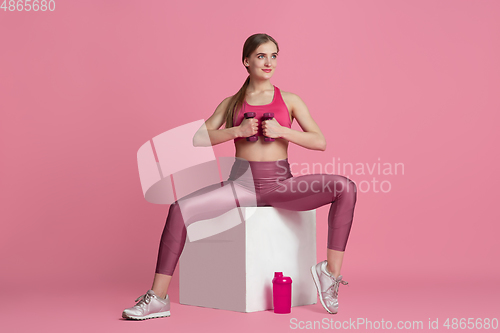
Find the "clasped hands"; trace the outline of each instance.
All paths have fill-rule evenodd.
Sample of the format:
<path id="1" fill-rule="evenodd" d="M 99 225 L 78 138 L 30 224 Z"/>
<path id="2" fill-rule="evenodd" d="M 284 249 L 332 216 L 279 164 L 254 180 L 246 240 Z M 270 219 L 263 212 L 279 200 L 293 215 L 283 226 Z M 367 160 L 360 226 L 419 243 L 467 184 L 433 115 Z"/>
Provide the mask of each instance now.
<path id="1" fill-rule="evenodd" d="M 284 133 L 284 127 L 279 124 L 275 118 L 270 119 L 262 121 L 261 123 L 263 135 L 270 138 L 281 138 Z M 244 118 L 242 122 L 239 126 L 241 130 L 242 137 L 249 137 L 258 133 L 258 125 L 259 121 L 255 118 Z"/>

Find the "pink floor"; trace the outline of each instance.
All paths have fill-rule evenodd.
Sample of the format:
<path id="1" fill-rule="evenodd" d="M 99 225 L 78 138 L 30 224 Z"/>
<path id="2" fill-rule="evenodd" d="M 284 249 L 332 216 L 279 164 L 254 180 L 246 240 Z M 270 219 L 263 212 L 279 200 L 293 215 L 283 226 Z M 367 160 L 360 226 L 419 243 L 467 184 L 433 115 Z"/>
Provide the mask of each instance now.
<path id="1" fill-rule="evenodd" d="M 134 299 L 147 291 L 149 282 L 128 284 L 104 283 L 97 285 L 80 285 L 74 290 L 68 286 L 26 285 L 4 290 L 1 310 L 2 332 L 139 332 L 143 329 L 155 332 L 283 332 L 310 329 L 321 330 L 336 329 L 335 322 L 343 322 L 344 328 L 338 330 L 381 331 L 390 320 L 394 330 L 399 321 L 406 322 L 407 331 L 457 331 L 444 326 L 446 320 L 456 318 L 473 318 L 473 320 L 499 317 L 499 287 L 497 278 L 487 280 L 475 278 L 474 273 L 465 273 L 461 276 L 443 277 L 428 276 L 423 278 L 407 276 L 372 276 L 357 273 L 343 278 L 349 282 L 349 286 L 340 286 L 340 312 L 336 315 L 329 315 L 319 303 L 308 306 L 294 307 L 291 314 L 283 315 L 274 314 L 272 310 L 263 312 L 243 313 L 191 306 L 179 305 L 178 274 L 174 275 L 171 287 L 171 317 L 138 321 L 125 320 L 120 317 L 122 309 L 134 305 Z M 429 330 L 429 320 L 438 321 L 439 329 Z M 466 329 L 467 332 L 486 331 L 499 331 L 492 328 L 488 330 Z M 371 329 L 363 324 L 362 320 L 369 321 L 374 325 Z M 420 321 L 423 327 L 407 326 Z"/>

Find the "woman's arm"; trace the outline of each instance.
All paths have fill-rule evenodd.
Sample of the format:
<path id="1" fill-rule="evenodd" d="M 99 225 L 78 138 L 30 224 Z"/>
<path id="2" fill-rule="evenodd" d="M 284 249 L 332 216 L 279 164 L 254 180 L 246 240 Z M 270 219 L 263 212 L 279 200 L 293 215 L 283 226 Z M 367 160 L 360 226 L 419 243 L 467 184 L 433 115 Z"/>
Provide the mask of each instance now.
<path id="1" fill-rule="evenodd" d="M 292 109 L 292 114 L 299 124 L 303 131 L 304 132 L 298 131 L 284 127 L 284 133 L 282 138 L 308 149 L 319 150 L 324 151 L 326 148 L 326 141 L 319 127 L 311 116 L 307 107 L 300 97 L 296 94 L 290 93 L 290 102 Z"/>
<path id="2" fill-rule="evenodd" d="M 241 136 L 239 132 L 239 127 L 235 127 L 219 129 L 225 122 L 224 113 L 231 97 L 226 97 L 218 106 L 212 115 L 200 128 L 195 134 L 193 138 L 193 146 L 213 146 L 236 138 Z"/>

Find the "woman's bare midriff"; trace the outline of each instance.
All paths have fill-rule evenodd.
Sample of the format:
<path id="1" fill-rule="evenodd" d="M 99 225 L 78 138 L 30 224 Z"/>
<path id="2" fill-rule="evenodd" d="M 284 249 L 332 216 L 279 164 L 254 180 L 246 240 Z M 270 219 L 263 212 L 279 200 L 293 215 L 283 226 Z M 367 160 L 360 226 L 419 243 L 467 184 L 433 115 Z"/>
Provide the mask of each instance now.
<path id="1" fill-rule="evenodd" d="M 236 151 L 235 156 L 250 161 L 275 161 L 285 159 L 288 157 L 287 152 L 289 141 L 281 138 L 276 138 L 275 141 L 268 142 L 264 141 L 264 136 L 258 136 L 259 140 L 254 142 L 249 142 L 244 138 L 236 141 L 235 144 Z"/>

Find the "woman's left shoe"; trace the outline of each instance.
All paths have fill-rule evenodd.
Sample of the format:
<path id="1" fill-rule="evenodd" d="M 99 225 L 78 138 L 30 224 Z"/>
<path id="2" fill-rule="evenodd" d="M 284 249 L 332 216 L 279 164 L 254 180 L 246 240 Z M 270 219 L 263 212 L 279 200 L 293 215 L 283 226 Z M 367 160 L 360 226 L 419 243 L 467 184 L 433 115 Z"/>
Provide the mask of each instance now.
<path id="1" fill-rule="evenodd" d="M 340 275 L 336 278 L 326 269 L 327 261 L 325 260 L 311 267 L 311 271 L 315 285 L 323 307 L 330 313 L 335 315 L 338 311 L 338 289 L 340 284 L 348 285 L 348 282 L 342 280 L 342 275 Z"/>

